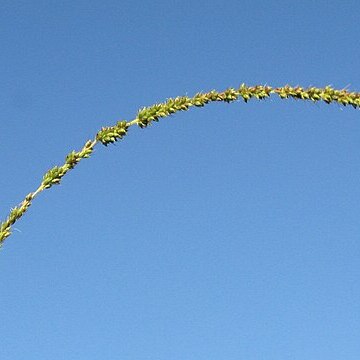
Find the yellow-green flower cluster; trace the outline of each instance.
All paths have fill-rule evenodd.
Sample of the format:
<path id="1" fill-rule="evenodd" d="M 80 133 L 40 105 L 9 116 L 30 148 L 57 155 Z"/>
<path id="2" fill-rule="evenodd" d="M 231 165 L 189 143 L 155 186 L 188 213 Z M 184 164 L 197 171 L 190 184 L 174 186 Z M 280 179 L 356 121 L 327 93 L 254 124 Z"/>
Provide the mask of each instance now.
<path id="1" fill-rule="evenodd" d="M 277 93 L 281 98 L 288 98 L 290 97 L 296 99 L 318 101 L 323 101 L 329 104 L 332 102 L 336 102 L 344 106 L 349 105 L 353 106 L 355 108 L 360 108 L 360 94 L 356 92 L 349 92 L 345 89 L 339 90 L 334 89 L 329 86 L 322 88 L 311 87 L 304 89 L 301 87 L 292 87 L 286 84 L 286 86 L 274 89 L 273 92 Z"/>
<path id="2" fill-rule="evenodd" d="M 192 100 L 188 97 L 185 96 L 181 97 L 177 97 L 173 99 L 172 98 L 168 99 L 165 103 L 156 104 L 149 107 L 145 107 L 139 110 L 135 120 L 138 126 L 142 128 L 146 127 L 153 121 L 158 122 L 159 118 L 163 118 L 168 116 L 179 111 L 184 111 L 188 110 L 191 105 L 192 107 Z"/>
<path id="3" fill-rule="evenodd" d="M 56 166 L 46 172 L 39 187 L 35 192 L 28 194 L 21 204 L 11 210 L 9 215 L 5 221 L 0 224 L 0 247 L 5 239 L 11 234 L 11 227 L 26 211 L 31 204 L 34 197 L 44 190 L 60 183 L 62 178 L 68 171 L 72 169 L 84 158 L 90 157 L 95 145 L 99 142 L 106 146 L 117 141 L 122 139 L 127 133 L 129 127 L 133 125 L 137 125 L 142 128 L 148 127 L 153 121 L 157 122 L 161 118 L 167 117 L 179 111 L 186 111 L 191 107 L 202 107 L 211 102 L 224 102 L 229 103 L 241 99 L 246 102 L 253 98 L 260 100 L 268 98 L 272 94 L 276 94 L 282 99 L 286 99 L 291 98 L 316 102 L 323 101 L 328 104 L 335 102 L 344 106 L 350 105 L 356 108 L 360 108 L 360 93 L 354 92 L 350 92 L 344 89 L 340 90 L 336 90 L 329 86 L 322 88 L 311 87 L 303 88 L 299 86 L 294 87 L 288 86 L 274 88 L 264 85 L 248 86 L 243 84 L 237 88 L 229 88 L 222 92 L 218 92 L 214 90 L 206 93 L 198 93 L 191 98 L 186 96 L 170 98 L 163 103 L 159 103 L 149 107 L 144 107 L 139 110 L 134 120 L 130 121 L 118 121 L 115 126 L 107 127 L 103 127 L 96 135 L 94 140 L 87 141 L 82 149 L 78 152 L 72 151 L 66 156 L 65 163 L 61 166 Z"/>
<path id="4" fill-rule="evenodd" d="M 96 140 L 101 142 L 102 144 L 106 146 L 111 143 L 113 143 L 123 138 L 127 133 L 128 128 L 130 125 L 125 121 L 118 121 L 116 125 L 111 127 L 104 127 L 98 132 L 96 136 Z"/>
<path id="5" fill-rule="evenodd" d="M 11 227 L 27 210 L 31 204 L 31 202 L 34 196 L 34 193 L 29 193 L 18 207 L 11 209 L 10 213 L 6 220 L 0 224 L 0 245 L 1 247 L 3 241 L 11 234 Z"/>
<path id="6" fill-rule="evenodd" d="M 83 148 L 78 152 L 73 151 L 69 153 L 66 157 L 64 166 L 65 165 L 67 169 L 72 169 L 79 163 L 81 159 L 85 158 L 89 158 L 91 154 L 93 151 L 95 143 L 94 142 L 89 140 L 85 144 Z"/>
<path id="7" fill-rule="evenodd" d="M 60 184 L 61 179 L 69 170 L 74 168 L 80 161 L 81 159 L 90 157 L 91 153 L 93 152 L 93 148 L 95 143 L 89 140 L 86 143 L 81 151 L 77 152 L 73 151 L 69 153 L 66 157 L 64 165 L 60 166 L 56 166 L 49 170 L 44 174 L 43 179 L 41 184 L 41 188 L 47 189 L 54 185 Z"/>
<path id="8" fill-rule="evenodd" d="M 173 98 L 168 99 L 166 102 L 153 105 L 154 106 L 146 107 L 140 109 L 134 122 L 142 128 L 146 127 L 153 121 L 159 121 L 160 118 L 166 117 L 179 111 L 187 111 L 191 106 L 202 107 L 210 102 L 219 101 L 226 102 L 228 103 L 236 100 L 240 97 L 242 97 L 246 103 L 250 98 L 255 97 L 258 99 L 262 99 L 269 96 L 272 89 L 268 86 L 262 86 L 248 87 L 244 83 L 237 89 L 229 88 L 223 92 L 218 92 L 214 90 L 207 93 L 198 93 L 192 98 L 186 96 Z"/>
<path id="9" fill-rule="evenodd" d="M 160 118 L 166 117 L 179 111 L 186 111 L 192 106 L 201 107 L 210 102 L 218 101 L 230 103 L 241 98 L 247 103 L 252 97 L 260 100 L 268 98 L 272 93 L 277 95 L 283 99 L 289 98 L 315 101 L 323 101 L 327 103 L 336 102 L 344 106 L 351 105 L 355 108 L 360 107 L 360 94 L 355 92 L 349 92 L 346 90 L 336 90 L 328 86 L 321 88 L 310 87 L 305 89 L 301 87 L 292 87 L 288 85 L 283 87 L 275 88 L 266 85 L 248 86 L 243 84 L 238 88 L 229 88 L 222 92 L 211 91 L 207 93 L 197 93 L 193 98 L 185 97 L 181 97 L 171 98 L 164 102 L 140 109 L 134 122 L 136 122 L 141 128 L 145 128 L 153 121 L 159 121 Z"/>

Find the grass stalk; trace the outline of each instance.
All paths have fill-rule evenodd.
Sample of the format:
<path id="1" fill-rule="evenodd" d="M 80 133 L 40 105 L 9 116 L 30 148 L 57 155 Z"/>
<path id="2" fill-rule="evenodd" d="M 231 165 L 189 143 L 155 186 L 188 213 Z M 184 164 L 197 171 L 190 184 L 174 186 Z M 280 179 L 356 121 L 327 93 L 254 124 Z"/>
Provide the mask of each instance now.
<path id="1" fill-rule="evenodd" d="M 272 95 L 276 95 L 282 99 L 292 99 L 316 102 L 322 101 L 328 104 L 333 103 L 337 103 L 343 106 L 351 106 L 356 109 L 360 107 L 360 93 L 356 92 L 349 92 L 347 89 L 337 90 L 329 86 L 322 88 L 313 87 L 303 88 L 299 86 L 293 87 L 288 85 L 276 88 L 266 85 L 247 86 L 243 84 L 238 88 L 229 88 L 224 91 L 220 92 L 213 90 L 206 93 L 197 93 L 192 97 L 182 96 L 174 98 L 170 98 L 164 102 L 141 108 L 134 119 L 130 121 L 118 121 L 115 125 L 101 128 L 97 133 L 93 139 L 86 142 L 81 150 L 70 152 L 66 157 L 63 165 L 54 167 L 46 172 L 38 188 L 33 192 L 29 193 L 19 205 L 11 209 L 9 214 L 5 220 L 0 223 L 0 246 L 1 248 L 6 238 L 12 234 L 12 225 L 21 218 L 31 205 L 33 200 L 37 196 L 43 191 L 61 183 L 62 178 L 71 170 L 83 159 L 90 157 L 96 145 L 100 143 L 107 146 L 120 140 L 127 135 L 129 128 L 134 125 L 144 128 L 148 126 L 153 122 L 157 122 L 162 118 L 167 117 L 180 111 L 186 111 L 193 107 L 202 107 L 212 102 L 222 102 L 229 103 L 241 99 L 246 102 L 254 98 L 260 100 L 264 100 Z"/>

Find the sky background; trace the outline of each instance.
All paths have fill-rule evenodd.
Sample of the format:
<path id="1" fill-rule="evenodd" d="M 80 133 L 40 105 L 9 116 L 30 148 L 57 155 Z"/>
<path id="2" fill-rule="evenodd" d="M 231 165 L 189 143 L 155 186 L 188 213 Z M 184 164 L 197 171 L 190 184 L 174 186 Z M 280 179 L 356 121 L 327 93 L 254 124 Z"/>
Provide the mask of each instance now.
<path id="1" fill-rule="evenodd" d="M 360 359 L 360 111 L 340 106 L 280 100 L 274 97 L 262 102 L 212 104 L 172 116 L 144 130 L 132 127 L 127 137 L 113 147 L 98 145 L 91 158 L 83 161 L 63 179 L 62 184 L 40 194 L 0 250 L 0 359 L 5 360 L 60 359 L 185 360 Z M 112 125 L 121 119 L 132 120 L 139 108 L 176 96 L 246 84 L 335 86 L 360 91 L 359 2 L 355 1 L 151 1 L 0 1 L 0 99 L 1 111 L 0 152 L 0 212 L 2 220 L 29 192 L 37 189 L 45 172 L 55 165 L 62 165 L 67 152 L 80 149 L 103 126 Z"/>

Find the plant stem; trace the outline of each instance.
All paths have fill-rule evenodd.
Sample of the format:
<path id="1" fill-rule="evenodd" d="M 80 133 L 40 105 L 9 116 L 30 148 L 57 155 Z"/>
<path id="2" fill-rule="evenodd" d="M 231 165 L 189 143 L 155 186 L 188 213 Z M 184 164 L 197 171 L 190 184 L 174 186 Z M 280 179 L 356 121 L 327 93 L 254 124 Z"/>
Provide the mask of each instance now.
<path id="1" fill-rule="evenodd" d="M 267 99 L 271 94 L 276 94 L 282 99 L 292 98 L 298 100 L 312 101 L 314 102 L 323 101 L 328 104 L 335 102 L 343 106 L 350 105 L 355 109 L 360 107 L 360 93 L 356 92 L 350 92 L 346 89 L 338 90 L 334 89 L 329 86 L 322 88 L 311 87 L 307 88 L 286 86 L 275 88 L 265 85 L 248 86 L 243 84 L 238 88 L 229 88 L 222 92 L 218 92 L 214 90 L 207 93 L 198 93 L 191 98 L 186 96 L 173 98 L 169 98 L 167 101 L 147 107 L 141 108 L 134 119 L 130 121 L 119 121 L 114 126 L 108 127 L 104 127 L 98 132 L 93 140 L 88 140 L 80 151 L 77 152 L 73 151 L 67 155 L 63 166 L 55 166 L 44 174 L 41 184 L 33 193 L 29 193 L 19 205 L 11 210 L 7 218 L 0 225 L 0 248 L 3 244 L 5 239 L 11 235 L 11 228 L 14 223 L 22 217 L 29 207 L 35 197 L 39 195 L 42 191 L 60 183 L 62 178 L 67 172 L 75 167 L 82 159 L 90 157 L 95 147 L 99 142 L 106 146 L 117 141 L 122 139 L 127 133 L 129 126 L 137 125 L 141 128 L 145 128 L 155 121 L 156 123 L 161 118 L 167 117 L 179 111 L 186 111 L 191 107 L 202 107 L 211 102 L 224 102 L 229 103 L 237 100 L 241 98 L 247 103 L 252 97 L 260 100 Z"/>

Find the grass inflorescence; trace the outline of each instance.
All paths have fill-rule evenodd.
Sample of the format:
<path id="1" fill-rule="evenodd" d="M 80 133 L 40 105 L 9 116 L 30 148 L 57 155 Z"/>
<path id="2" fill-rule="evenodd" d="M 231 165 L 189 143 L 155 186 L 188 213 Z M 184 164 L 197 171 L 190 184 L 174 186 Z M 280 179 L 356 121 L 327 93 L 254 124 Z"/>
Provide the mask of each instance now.
<path id="1" fill-rule="evenodd" d="M 13 224 L 22 217 L 29 207 L 36 196 L 42 191 L 60 183 L 62 178 L 67 172 L 75 167 L 82 159 L 90 157 L 97 143 L 101 143 L 106 146 L 120 140 L 127 135 L 130 126 L 137 125 L 141 128 L 145 128 L 153 122 L 157 122 L 162 118 L 167 117 L 180 111 L 186 111 L 193 107 L 202 107 L 211 102 L 224 102 L 229 103 L 241 99 L 247 102 L 253 98 L 260 100 L 265 99 L 276 93 L 281 99 L 286 99 L 290 98 L 315 102 L 322 101 L 328 104 L 333 103 L 337 103 L 344 106 L 350 105 L 354 108 L 360 108 L 360 93 L 356 92 L 350 92 L 345 89 L 339 90 L 333 89 L 330 85 L 323 88 L 310 87 L 304 88 L 298 86 L 294 87 L 288 86 L 274 88 L 267 85 L 248 86 L 243 84 L 238 88 L 229 88 L 224 91 L 220 92 L 213 90 L 206 93 L 197 93 L 194 97 L 183 96 L 171 98 L 164 102 L 141 108 L 134 119 L 130 121 L 118 121 L 114 126 L 104 127 L 100 129 L 93 140 L 88 140 L 80 151 L 72 151 L 66 157 L 63 165 L 54 167 L 45 173 L 41 183 L 37 190 L 28 194 L 22 202 L 16 207 L 12 208 L 8 216 L 0 225 L 0 247 L 2 246 L 5 239 L 11 235 L 11 229 Z"/>

